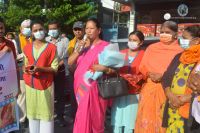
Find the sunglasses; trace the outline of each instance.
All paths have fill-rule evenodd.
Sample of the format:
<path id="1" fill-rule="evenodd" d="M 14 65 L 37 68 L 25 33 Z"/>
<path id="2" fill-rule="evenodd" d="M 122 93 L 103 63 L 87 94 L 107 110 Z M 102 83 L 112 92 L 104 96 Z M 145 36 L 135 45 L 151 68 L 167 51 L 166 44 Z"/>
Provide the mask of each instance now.
<path id="1" fill-rule="evenodd" d="M 80 28 L 75 28 L 72 30 L 77 31 L 82 31 L 82 29 Z"/>

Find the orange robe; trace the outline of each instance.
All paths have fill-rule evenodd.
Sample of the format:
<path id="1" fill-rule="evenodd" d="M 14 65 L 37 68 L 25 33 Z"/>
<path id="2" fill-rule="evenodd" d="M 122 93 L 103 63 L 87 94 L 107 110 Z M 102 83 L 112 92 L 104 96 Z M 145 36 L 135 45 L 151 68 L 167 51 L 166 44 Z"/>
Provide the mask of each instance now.
<path id="1" fill-rule="evenodd" d="M 156 83 L 151 80 L 152 79 L 148 78 L 146 83 L 144 84 L 140 94 L 140 98 L 139 102 L 138 113 L 136 121 L 136 125 L 134 133 L 164 133 L 165 129 L 161 127 L 162 123 L 161 110 L 164 103 L 166 99 L 163 88 L 162 87 L 160 83 Z M 166 45 L 160 42 L 150 45 L 145 52 L 145 53 L 140 65 L 140 71 L 148 77 L 148 72 L 152 72 L 162 74 L 165 72 L 168 66 L 172 60 L 175 56 L 177 54 L 183 51 L 179 46 L 177 41 L 176 41 L 169 45 Z"/>

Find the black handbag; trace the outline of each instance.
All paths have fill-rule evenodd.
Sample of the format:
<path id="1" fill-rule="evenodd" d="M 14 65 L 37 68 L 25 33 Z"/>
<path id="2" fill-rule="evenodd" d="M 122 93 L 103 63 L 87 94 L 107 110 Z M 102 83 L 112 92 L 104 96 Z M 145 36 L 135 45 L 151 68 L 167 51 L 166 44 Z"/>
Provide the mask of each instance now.
<path id="1" fill-rule="evenodd" d="M 114 77 L 105 75 L 99 78 L 98 81 L 98 86 L 99 94 L 102 98 L 106 99 L 118 97 L 126 95 L 130 94 L 128 93 L 128 84 L 126 80 L 125 80 L 117 74 L 118 75 Z"/>

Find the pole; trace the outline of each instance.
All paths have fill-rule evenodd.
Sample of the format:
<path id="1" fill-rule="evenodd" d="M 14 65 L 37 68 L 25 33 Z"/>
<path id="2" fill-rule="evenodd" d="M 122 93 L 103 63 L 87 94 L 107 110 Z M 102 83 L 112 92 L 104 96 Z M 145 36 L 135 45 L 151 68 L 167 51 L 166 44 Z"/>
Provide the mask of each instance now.
<path id="1" fill-rule="evenodd" d="M 132 0 L 131 5 L 130 17 L 129 24 L 129 33 L 130 33 L 136 29 L 136 18 L 135 20 L 136 16 L 135 14 L 136 14 L 135 8 L 135 4 Z"/>

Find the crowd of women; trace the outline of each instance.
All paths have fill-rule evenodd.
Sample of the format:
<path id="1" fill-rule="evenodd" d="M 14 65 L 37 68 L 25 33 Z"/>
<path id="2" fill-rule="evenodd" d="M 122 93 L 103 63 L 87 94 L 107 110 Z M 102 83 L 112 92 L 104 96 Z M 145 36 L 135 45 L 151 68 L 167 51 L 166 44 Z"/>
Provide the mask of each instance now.
<path id="1" fill-rule="evenodd" d="M 130 91 L 130 95 L 119 97 L 112 99 L 111 123 L 113 126 L 113 131 L 116 133 L 126 132 L 125 133 L 133 132 L 138 133 L 159 133 L 170 132 L 174 133 L 179 132 L 200 132 L 199 123 L 198 98 L 199 86 L 198 73 L 199 51 L 198 46 L 200 39 L 200 27 L 196 25 L 187 27 L 184 31 L 182 37 L 178 37 L 178 27 L 176 23 L 168 20 L 167 22 L 163 23 L 160 30 L 160 41 L 154 44 L 152 44 L 144 51 L 139 48 L 144 43 L 144 35 L 139 31 L 133 31 L 129 36 L 128 49 L 123 50 L 122 53 L 128 53 L 128 61 L 130 65 L 122 68 L 117 72 L 121 72 L 134 75 L 139 75 L 141 72 L 146 80 L 141 87 L 141 90 L 139 94 L 135 94 Z M 77 133 L 81 132 L 90 133 L 97 132 L 99 133 L 104 132 L 104 123 L 106 107 L 108 106 L 109 101 L 104 99 L 99 96 L 98 91 L 97 81 L 92 81 L 89 85 L 84 82 L 84 74 L 92 66 L 93 70 L 98 71 L 102 71 L 107 74 L 113 74 L 116 70 L 95 63 L 98 58 L 98 55 L 107 44 L 99 38 L 100 31 L 99 24 L 90 21 L 86 23 L 86 33 L 89 37 L 93 37 L 85 45 L 89 50 L 79 52 L 81 47 L 84 42 L 82 42 L 75 52 L 69 59 L 69 64 L 77 63 L 77 67 L 75 73 L 75 84 L 74 88 L 78 101 L 78 109 L 74 126 L 74 132 Z"/>
<path id="2" fill-rule="evenodd" d="M 73 67 L 74 73 L 74 91 L 78 105 L 73 128 L 73 133 L 103 133 L 105 128 L 104 124 L 107 106 L 111 108 L 111 123 L 114 133 L 192 133 L 200 133 L 200 97 L 199 99 L 200 90 L 200 26 L 194 25 L 186 27 L 181 36 L 178 36 L 178 25 L 172 21 L 166 21 L 161 25 L 160 34 L 160 40 L 156 43 L 149 45 L 144 51 L 141 47 L 145 38 L 142 32 L 138 31 L 131 32 L 128 37 L 127 48 L 119 52 L 126 54 L 128 65 L 118 69 L 114 69 L 111 67 L 98 64 L 98 55 L 110 44 L 101 39 L 100 35 L 102 31 L 100 24 L 97 19 L 91 18 L 85 22 L 85 33 L 88 37 L 79 41 L 74 49 L 68 59 L 68 68 Z M 29 122 L 30 133 L 54 133 L 53 119 L 54 111 L 54 94 L 53 79 L 58 67 L 58 63 L 56 46 L 51 43 L 47 43 L 45 40 L 44 26 L 41 22 L 35 21 L 30 25 L 33 42 L 25 46 L 23 51 L 25 56 L 24 65 L 24 77 L 26 92 L 26 101 L 27 115 Z M 111 99 L 103 99 L 99 94 L 98 83 L 95 79 L 86 84 L 84 74 L 91 69 L 95 71 L 103 72 L 104 74 L 111 75 L 116 72 L 125 75 L 142 76 L 143 80 L 142 84 L 139 84 L 137 89 L 141 91 L 134 91 L 135 88 L 129 83 L 130 90 L 130 94 Z M 0 42 L 1 47 L 4 43 Z M 0 22 L 3 26 L 3 22 Z"/>

